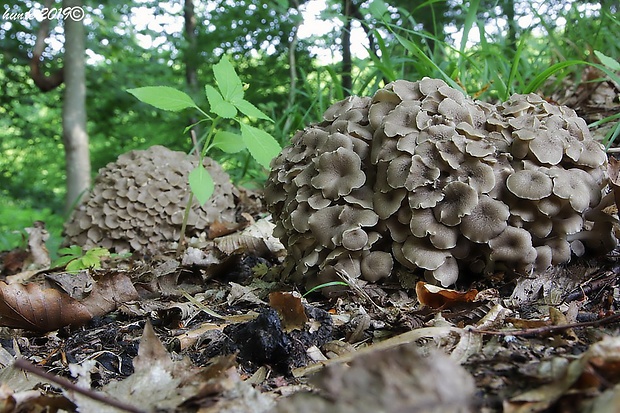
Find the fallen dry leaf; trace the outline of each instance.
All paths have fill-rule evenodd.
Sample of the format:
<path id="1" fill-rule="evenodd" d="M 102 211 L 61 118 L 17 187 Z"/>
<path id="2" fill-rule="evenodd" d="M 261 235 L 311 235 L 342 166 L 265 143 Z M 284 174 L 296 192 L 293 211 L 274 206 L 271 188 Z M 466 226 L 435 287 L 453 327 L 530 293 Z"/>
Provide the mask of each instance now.
<path id="1" fill-rule="evenodd" d="M 383 412 L 387 413 L 408 412 L 473 412 L 472 408 L 475 389 L 473 378 L 460 366 L 446 355 L 438 351 L 431 351 L 428 356 L 422 356 L 414 342 L 385 350 L 366 352 L 358 356 L 354 356 L 348 367 L 342 363 L 330 365 L 311 379 L 314 385 L 321 391 L 317 394 L 309 393 L 298 393 L 289 398 L 281 399 L 277 406 L 276 413 L 308 412 L 323 413 Z"/>
<path id="2" fill-rule="evenodd" d="M 416 294 L 420 303 L 434 309 L 444 309 L 452 307 L 459 303 L 468 302 L 473 302 L 479 292 L 474 289 L 465 292 L 461 292 L 436 286 L 422 281 L 416 282 Z"/>
<path id="3" fill-rule="evenodd" d="M 612 156 L 610 156 L 608 160 L 609 161 L 608 166 L 608 171 L 610 183 L 613 192 L 616 205 L 620 208 L 620 161 Z"/>
<path id="4" fill-rule="evenodd" d="M 129 278 L 124 273 L 107 273 L 98 279 L 92 288 L 92 292 L 83 300 L 78 301 L 62 291 L 52 288 L 47 288 L 36 283 L 20 284 L 7 284 L 0 281 L 0 325 L 8 327 L 39 331 L 52 331 L 67 325 L 76 326 L 84 324 L 95 316 L 101 316 L 115 309 L 124 302 L 137 299 L 138 295 Z"/>
<path id="5" fill-rule="evenodd" d="M 615 389 L 620 383 L 620 337 L 607 337 L 593 345 L 577 359 L 571 362 L 554 381 L 516 396 L 504 402 L 504 413 L 532 413 L 548 411 L 566 397 L 574 407 L 575 411 L 587 411 L 578 406 L 592 404 L 592 398 L 603 404 L 608 405 L 619 398 L 613 393 L 600 393 L 607 389 Z M 619 411 L 620 406 L 615 405 L 613 410 L 596 410 L 599 411 Z"/>
<path id="6" fill-rule="evenodd" d="M 35 221 L 32 227 L 26 228 L 24 229 L 28 234 L 28 248 L 30 255 L 31 262 L 30 266 L 34 269 L 49 268 L 51 261 L 45 242 L 49 238 L 49 234 L 45 227 L 45 223 L 41 221 Z"/>
<path id="7" fill-rule="evenodd" d="M 301 294 L 294 292 L 273 292 L 269 294 L 269 305 L 276 310 L 282 321 L 284 331 L 289 332 L 296 329 L 301 330 L 308 320 L 301 298 Z"/>
<path id="8" fill-rule="evenodd" d="M 28 252 L 22 249 L 18 248 L 4 253 L 0 256 L 2 259 L 2 274 L 6 274 L 10 275 L 18 273 L 24 268 L 24 262 L 29 256 Z"/>
<path id="9" fill-rule="evenodd" d="M 200 408 L 199 412 L 268 412 L 273 405 L 273 398 L 262 394 L 240 378 L 234 360 L 234 356 L 227 356 L 214 359 L 208 367 L 196 367 L 186 358 L 175 361 L 156 335 L 149 321 L 147 321 L 140 343 L 138 355 L 133 361 L 134 373 L 122 381 L 109 383 L 101 388 L 101 392 L 112 398 L 136 407 L 145 412 L 158 411 L 188 411 L 188 405 L 194 412 L 196 406 L 209 406 Z M 79 412 L 118 413 L 116 409 L 73 392 L 65 391 L 66 396 L 77 405 Z"/>
<path id="10" fill-rule="evenodd" d="M 43 288 L 35 283 L 23 284 L 7 284 L 0 281 L 0 325 L 15 328 L 39 331 L 51 331 L 67 325 L 80 325 L 90 320 L 92 316 L 84 305 L 64 293 L 52 288 Z"/>

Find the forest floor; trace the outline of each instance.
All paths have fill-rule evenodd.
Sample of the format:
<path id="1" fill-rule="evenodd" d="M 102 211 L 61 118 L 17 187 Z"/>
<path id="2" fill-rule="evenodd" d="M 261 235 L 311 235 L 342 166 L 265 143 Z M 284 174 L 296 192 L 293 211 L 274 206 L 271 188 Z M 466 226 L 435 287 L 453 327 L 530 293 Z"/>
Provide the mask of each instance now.
<path id="1" fill-rule="evenodd" d="M 255 236 L 252 240 L 233 232 L 230 246 L 207 241 L 201 249 L 188 249 L 183 255 L 167 254 L 102 259 L 102 268 L 70 274 L 60 270 L 20 271 L 33 251 L 0 254 L 3 273 L 0 291 L 0 331 L 0 412 L 78 411 L 83 412 L 503 412 L 620 412 L 620 252 L 617 248 L 606 256 L 580 258 L 532 277 L 514 278 L 500 272 L 489 278 L 472 279 L 452 289 L 442 289 L 420 282 L 405 290 L 399 284 L 357 282 L 346 293 L 328 298 L 317 292 L 302 298 L 295 287 L 277 282 L 283 252 L 269 236 Z M 576 98 L 593 95 L 579 90 L 567 98 L 575 106 L 588 107 Z M 249 226 L 266 224 L 261 219 Z"/>
<path id="2" fill-rule="evenodd" d="M 388 284 L 380 285 L 358 283 L 358 289 L 331 299 L 316 293 L 303 299 L 292 287 L 269 280 L 278 267 L 274 253 L 258 254 L 243 247 L 214 265 L 187 263 L 170 256 L 108 260 L 102 269 L 80 272 L 80 282 L 48 271 L 31 274 L 30 282 L 42 287 L 20 289 L 18 293 L 1 284 L 3 303 L 0 313 L 16 326 L 28 323 L 29 329 L 48 330 L 79 317 L 79 313 L 59 291 L 79 297 L 92 314 L 112 300 L 116 309 L 95 317 L 80 327 L 62 327 L 49 333 L 3 328 L 0 340 L 0 399 L 5 412 L 77 411 L 188 412 L 474 412 L 586 412 L 617 411 L 620 407 L 620 312 L 620 267 L 614 254 L 557 267 L 535 278 L 512 280 L 500 274 L 493 278 L 476 280 L 462 292 L 438 288 L 419 282 L 414 291 Z"/>

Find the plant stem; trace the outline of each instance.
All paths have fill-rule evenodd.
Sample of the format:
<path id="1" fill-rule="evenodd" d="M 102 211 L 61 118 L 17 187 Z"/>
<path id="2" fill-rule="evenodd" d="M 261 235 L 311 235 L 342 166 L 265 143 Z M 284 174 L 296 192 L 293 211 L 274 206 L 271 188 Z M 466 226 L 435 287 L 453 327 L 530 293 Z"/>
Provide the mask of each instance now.
<path id="1" fill-rule="evenodd" d="M 211 144 L 216 131 L 216 127 L 218 122 L 221 118 L 220 116 L 217 116 L 213 121 L 210 128 L 206 138 L 205 139 L 204 145 L 200 155 L 200 162 L 202 163 L 203 158 L 211 147 Z"/>
<path id="2" fill-rule="evenodd" d="M 185 236 L 188 219 L 192 204 L 193 204 L 193 192 L 190 190 L 189 200 L 186 206 L 182 224 L 180 236 L 176 252 L 176 256 L 180 256 L 185 242 Z"/>
<path id="3" fill-rule="evenodd" d="M 198 165 L 202 165 L 204 157 L 210 148 L 211 143 L 216 130 L 216 126 L 221 117 L 217 116 L 212 122 L 202 150 L 198 150 L 197 142 L 196 140 L 195 133 L 192 129 L 190 133 L 192 137 L 198 157 Z M 176 252 L 176 256 L 180 256 L 185 243 L 185 239 L 186 229 L 190 211 L 193 204 L 194 194 L 190 188 L 190 193 L 188 201 L 186 205 L 179 240 Z M 200 112 L 206 115 L 207 114 L 198 108 Z"/>

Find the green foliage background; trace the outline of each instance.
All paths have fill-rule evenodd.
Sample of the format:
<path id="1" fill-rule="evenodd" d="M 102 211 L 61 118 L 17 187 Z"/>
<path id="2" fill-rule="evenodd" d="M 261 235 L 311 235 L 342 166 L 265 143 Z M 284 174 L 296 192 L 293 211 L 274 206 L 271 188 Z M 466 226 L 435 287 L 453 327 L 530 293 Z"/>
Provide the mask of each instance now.
<path id="1" fill-rule="evenodd" d="M 349 93 L 342 88 L 341 61 L 326 62 L 315 55 L 312 46 L 339 53 L 341 46 L 342 1 L 328 0 L 322 17 L 341 22 L 325 35 L 298 40 L 295 49 L 297 84 L 290 91 L 289 45 L 301 17 L 293 1 L 217 0 L 196 3 L 197 30 L 196 47 L 189 43 L 182 30 L 183 9 L 180 3 L 145 0 L 89 2 L 85 1 L 87 41 L 87 109 L 93 173 L 128 150 L 159 144 L 183 151 L 191 147 L 189 135 L 181 133 L 191 120 L 178 114 L 161 111 L 137 101 L 125 90 L 152 85 L 165 85 L 189 92 L 185 80 L 185 61 L 196 65 L 200 85 L 214 84 L 212 67 L 224 53 L 229 55 L 242 81 L 250 85 L 244 97 L 276 121 L 258 124 L 284 145 L 295 130 L 317 120 L 329 105 Z M 368 59 L 354 59 L 352 93 L 368 95 L 386 82 L 397 78 L 418 79 L 424 76 L 441 77 L 478 98 L 493 101 L 522 90 L 541 72 L 559 62 L 577 59 L 595 63 L 594 49 L 616 60 L 620 58 L 618 1 L 587 2 L 578 0 L 545 2 L 547 9 L 542 14 L 537 3 L 528 0 L 416 1 L 403 0 L 373 1 L 351 0 L 363 15 L 364 28 L 374 41 Z M 64 190 L 64 150 L 61 137 L 62 87 L 42 94 L 29 77 L 29 56 L 39 24 L 36 20 L 0 20 L 0 236 L 0 251 L 22 242 L 21 230 L 36 220 L 44 220 L 58 241 L 64 217 L 62 213 Z M 260 188 L 267 172 L 245 153 L 231 155 L 216 151 L 210 155 L 222 163 L 237 183 Z M 537 92 L 549 96 L 582 81 L 583 66 L 575 65 L 553 73 Z M 44 67 L 49 73 L 62 66 L 62 25 L 54 21 L 45 55 Z M 0 1 L 0 13 L 25 11 L 42 5 L 28 0 Z M 448 34 L 462 29 L 465 38 L 479 30 L 481 41 L 457 44 Z M 204 94 L 192 96 L 200 107 L 208 107 Z M 152 22 L 147 26 L 137 24 L 135 16 L 146 16 Z M 529 15 L 526 27 L 510 23 Z M 147 48 L 139 40 L 146 38 L 153 40 Z M 512 4 L 515 15 L 510 19 L 507 12 Z"/>

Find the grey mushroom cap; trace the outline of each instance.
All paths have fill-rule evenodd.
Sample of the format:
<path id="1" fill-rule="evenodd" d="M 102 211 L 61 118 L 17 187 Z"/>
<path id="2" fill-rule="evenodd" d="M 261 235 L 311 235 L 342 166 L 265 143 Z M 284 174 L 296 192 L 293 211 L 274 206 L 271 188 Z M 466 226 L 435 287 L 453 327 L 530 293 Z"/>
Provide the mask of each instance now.
<path id="1" fill-rule="evenodd" d="M 154 146 L 146 150 L 136 150 L 123 154 L 115 161 L 100 170 L 89 193 L 82 204 L 78 205 L 65 225 L 65 244 L 80 245 L 87 249 L 102 245 L 113 251 L 135 250 L 156 252 L 170 247 L 179 238 L 183 216 L 189 197 L 188 175 L 197 164 L 197 158 L 184 153 L 170 150 L 162 146 Z M 215 182 L 215 188 L 212 197 L 202 206 L 195 199 L 190 210 L 186 235 L 196 236 L 216 221 L 235 222 L 235 198 L 239 195 L 228 176 L 216 162 L 209 158 L 204 158 L 204 165 Z M 274 193 L 274 199 L 285 197 L 278 188 Z"/>
<path id="2" fill-rule="evenodd" d="M 388 252 L 380 251 L 372 251 L 362 258 L 361 263 L 361 274 L 364 279 L 368 281 L 375 282 L 390 275 L 394 264 L 392 255 Z"/>
<path id="3" fill-rule="evenodd" d="M 513 172 L 507 179 L 506 184 L 507 188 L 516 196 L 523 199 L 532 200 L 539 200 L 548 197 L 553 191 L 554 185 L 550 177 L 544 173 L 536 170 L 521 170 Z"/>
<path id="4" fill-rule="evenodd" d="M 353 259 L 361 269 L 351 268 L 357 275 L 374 282 L 390 276 L 399 266 L 422 275 L 447 287 L 457 281 L 462 270 L 486 273 L 502 267 L 521 275 L 544 271 L 548 266 L 570 261 L 572 252 L 608 251 L 615 243 L 609 241 L 613 236 L 609 218 L 601 206 L 608 182 L 606 155 L 601 145 L 592 138 L 584 121 L 568 108 L 551 104 L 535 94 L 511 96 L 506 102 L 494 105 L 470 99 L 441 80 L 426 78 L 416 82 L 401 80 L 386 85 L 369 98 L 349 98 L 330 107 L 320 124 L 312 125 L 295 135 L 291 143 L 273 162 L 264 197 L 277 227 L 274 231 L 293 252 L 285 262 L 284 279 L 305 280 L 316 286 L 316 278 L 335 274 L 329 267 Z"/>

